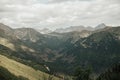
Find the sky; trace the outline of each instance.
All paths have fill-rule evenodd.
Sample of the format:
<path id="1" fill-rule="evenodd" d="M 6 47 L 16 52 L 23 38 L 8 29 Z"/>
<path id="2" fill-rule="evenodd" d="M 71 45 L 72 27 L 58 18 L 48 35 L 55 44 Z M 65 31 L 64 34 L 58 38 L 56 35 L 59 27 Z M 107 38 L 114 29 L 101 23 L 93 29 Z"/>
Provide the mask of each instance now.
<path id="1" fill-rule="evenodd" d="M 14 28 L 27 27 L 29 27 L 39 29 L 48 28 L 52 30 L 58 28 L 65 28 L 71 26 L 78 26 L 82 25 L 87 26 L 91 26 L 93 27 L 101 23 L 104 23 L 108 25 L 116 26 L 120 25 L 120 0 L 0 0 L 0 22 L 10 26 Z"/>

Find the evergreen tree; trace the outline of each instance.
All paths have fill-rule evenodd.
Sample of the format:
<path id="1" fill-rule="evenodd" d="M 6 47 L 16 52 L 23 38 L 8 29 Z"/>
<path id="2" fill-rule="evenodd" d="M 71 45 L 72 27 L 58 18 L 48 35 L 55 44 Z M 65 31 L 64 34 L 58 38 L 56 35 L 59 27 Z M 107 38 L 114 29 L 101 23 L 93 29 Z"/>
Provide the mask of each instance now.
<path id="1" fill-rule="evenodd" d="M 72 80 L 92 80 L 90 78 L 91 70 L 89 69 L 84 69 L 80 67 L 78 67 L 75 71 L 74 75 L 74 79 Z"/>

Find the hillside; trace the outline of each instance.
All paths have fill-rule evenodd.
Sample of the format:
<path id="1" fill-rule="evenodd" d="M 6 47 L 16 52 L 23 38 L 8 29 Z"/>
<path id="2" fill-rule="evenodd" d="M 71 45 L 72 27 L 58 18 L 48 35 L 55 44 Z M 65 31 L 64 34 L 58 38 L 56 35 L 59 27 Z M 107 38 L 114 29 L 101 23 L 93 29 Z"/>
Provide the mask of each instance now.
<path id="1" fill-rule="evenodd" d="M 5 25 L 4 25 L 3 24 L 1 29 L 0 27 L 0 52 L 5 53 L 4 55 L 8 56 L 8 57 L 18 61 L 22 63 L 32 67 L 35 69 L 41 70 L 42 71 L 47 72 L 44 66 L 45 65 L 47 65 L 50 69 L 52 74 L 72 74 L 74 70 L 74 68 L 79 66 L 86 67 L 91 67 L 95 73 L 100 73 L 110 66 L 112 65 L 120 62 L 120 36 L 120 27 L 109 27 L 101 28 L 97 30 L 93 31 L 89 31 L 85 30 L 78 32 L 80 31 L 76 31 L 64 33 L 60 33 L 54 32 L 47 34 L 41 34 L 34 29 L 30 28 L 26 28 L 12 29 L 12 34 L 14 34 L 15 35 L 6 34 L 7 32 L 4 28 L 3 26 L 5 26 L 5 28 L 9 27 Z"/>
<path id="2" fill-rule="evenodd" d="M 11 71 L 10 72 L 17 76 L 21 76 L 29 79 L 30 80 L 44 80 L 44 78 L 48 78 L 51 76 L 47 74 L 38 70 L 36 70 L 30 67 L 15 61 L 6 57 L 2 55 L 0 55 L 0 66 L 1 66 L 5 68 L 9 70 L 7 71 Z M 54 80 L 60 80 L 58 78 L 54 77 Z"/>
<path id="3" fill-rule="evenodd" d="M 101 74 L 100 75 L 97 79 L 98 80 L 120 80 L 120 64 L 117 64 L 113 66 L 105 71 Z"/>

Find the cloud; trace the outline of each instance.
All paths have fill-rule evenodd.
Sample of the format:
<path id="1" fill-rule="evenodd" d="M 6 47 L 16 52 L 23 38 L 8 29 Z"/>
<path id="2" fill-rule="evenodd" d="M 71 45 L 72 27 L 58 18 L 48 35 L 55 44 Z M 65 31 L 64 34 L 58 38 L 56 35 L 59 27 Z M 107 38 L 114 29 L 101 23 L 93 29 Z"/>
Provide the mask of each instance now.
<path id="1" fill-rule="evenodd" d="M 109 25 L 120 25 L 119 20 L 120 22 L 120 15 L 119 17 L 120 11 L 120 0 L 0 0 L 0 22 L 4 23 L 13 27 L 24 27 L 43 28 L 48 28 L 53 29 L 62 27 L 66 27 L 76 25 L 94 26 L 100 23 L 105 23 Z"/>
<path id="2" fill-rule="evenodd" d="M 91 0 L 48 0 L 49 3 L 54 3 L 65 2 L 69 2 L 82 1 L 93 1 Z"/>

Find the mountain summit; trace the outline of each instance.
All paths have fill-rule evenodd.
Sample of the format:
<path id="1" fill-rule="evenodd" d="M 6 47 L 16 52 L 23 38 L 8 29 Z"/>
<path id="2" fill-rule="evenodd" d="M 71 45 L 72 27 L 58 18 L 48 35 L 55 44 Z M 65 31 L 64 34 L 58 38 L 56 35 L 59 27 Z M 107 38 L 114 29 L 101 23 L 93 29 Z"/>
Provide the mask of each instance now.
<path id="1" fill-rule="evenodd" d="M 106 27 L 107 26 L 103 23 L 100 24 L 95 27 L 95 30 L 102 29 Z"/>
<path id="2" fill-rule="evenodd" d="M 0 23 L 0 29 L 4 31 L 6 35 L 7 34 L 8 35 L 12 34 L 13 30 L 13 29 L 8 26 L 3 24 L 4 23 Z"/>

